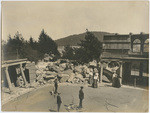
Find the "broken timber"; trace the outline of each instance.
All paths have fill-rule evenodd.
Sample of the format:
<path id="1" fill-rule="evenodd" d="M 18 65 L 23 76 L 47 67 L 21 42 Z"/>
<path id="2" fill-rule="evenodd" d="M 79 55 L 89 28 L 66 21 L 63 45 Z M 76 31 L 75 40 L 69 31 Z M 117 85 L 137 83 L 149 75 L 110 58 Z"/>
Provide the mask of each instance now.
<path id="1" fill-rule="evenodd" d="M 22 64 L 27 63 L 27 59 L 19 59 L 17 60 L 13 60 L 3 61 L 2 64 L 2 68 L 6 69 L 5 70 L 6 77 L 8 84 L 8 85 L 10 92 L 13 91 L 12 85 L 10 77 L 8 70 L 9 66 L 11 66 L 20 65 L 21 73 L 22 76 L 26 87 L 27 83 L 27 80 L 26 80 L 22 65 Z"/>

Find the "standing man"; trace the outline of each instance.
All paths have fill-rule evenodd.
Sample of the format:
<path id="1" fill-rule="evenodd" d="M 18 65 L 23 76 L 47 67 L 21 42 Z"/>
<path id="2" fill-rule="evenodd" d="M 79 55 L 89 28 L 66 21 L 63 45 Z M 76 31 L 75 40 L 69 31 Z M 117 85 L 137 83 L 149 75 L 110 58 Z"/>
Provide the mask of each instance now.
<path id="1" fill-rule="evenodd" d="M 94 78 L 93 88 L 97 88 L 98 86 L 97 82 L 98 84 L 98 73 L 95 73 Z"/>
<path id="2" fill-rule="evenodd" d="M 90 85 L 93 85 L 93 70 L 94 69 L 90 68 L 89 77 L 89 81 Z"/>
<path id="3" fill-rule="evenodd" d="M 59 112 L 60 107 L 62 102 L 61 100 L 60 93 L 58 93 L 57 98 L 57 111 Z"/>
<path id="4" fill-rule="evenodd" d="M 54 92 L 56 95 L 58 87 L 58 82 L 57 77 L 54 82 L 55 92 Z"/>
<path id="5" fill-rule="evenodd" d="M 82 100 L 84 99 L 83 86 L 81 86 L 81 89 L 79 91 L 79 100 L 80 98 L 79 108 L 82 108 Z"/>

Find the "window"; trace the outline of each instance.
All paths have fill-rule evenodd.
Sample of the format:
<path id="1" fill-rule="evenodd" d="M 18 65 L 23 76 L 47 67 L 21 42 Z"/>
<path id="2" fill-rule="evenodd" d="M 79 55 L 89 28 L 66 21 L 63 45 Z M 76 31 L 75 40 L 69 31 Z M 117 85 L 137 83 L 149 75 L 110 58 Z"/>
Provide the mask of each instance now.
<path id="1" fill-rule="evenodd" d="M 141 62 L 132 62 L 131 67 L 131 75 L 138 76 L 139 76 L 140 63 Z"/>
<path id="2" fill-rule="evenodd" d="M 135 39 L 133 42 L 133 52 L 140 52 L 141 50 L 141 41 L 139 39 Z"/>

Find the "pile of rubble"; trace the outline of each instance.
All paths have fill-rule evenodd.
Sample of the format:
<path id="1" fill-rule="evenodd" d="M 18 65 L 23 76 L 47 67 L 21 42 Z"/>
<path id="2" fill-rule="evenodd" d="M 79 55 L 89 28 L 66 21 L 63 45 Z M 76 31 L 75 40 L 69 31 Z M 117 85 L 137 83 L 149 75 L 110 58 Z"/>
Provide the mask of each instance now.
<path id="1" fill-rule="evenodd" d="M 52 84 L 57 77 L 60 83 L 66 82 L 73 83 L 78 83 L 76 84 L 81 83 L 79 84 L 84 83 L 82 84 L 88 83 L 89 73 L 90 75 L 90 68 L 89 70 L 88 65 L 75 65 L 71 62 L 68 60 L 58 60 L 54 62 L 39 62 L 36 66 L 37 70 L 36 73 L 37 77 L 36 80 L 40 85 L 48 83 Z"/>
<path id="2" fill-rule="evenodd" d="M 75 110 L 73 111 L 77 111 L 79 109 L 77 105 L 71 104 L 70 105 L 66 105 L 66 110 L 69 112 Z"/>
<path id="3" fill-rule="evenodd" d="M 68 104 L 70 105 L 65 105 L 66 108 L 65 109 L 69 112 L 85 112 L 85 109 L 82 108 L 82 109 L 77 106 L 78 105 L 72 104 Z"/>

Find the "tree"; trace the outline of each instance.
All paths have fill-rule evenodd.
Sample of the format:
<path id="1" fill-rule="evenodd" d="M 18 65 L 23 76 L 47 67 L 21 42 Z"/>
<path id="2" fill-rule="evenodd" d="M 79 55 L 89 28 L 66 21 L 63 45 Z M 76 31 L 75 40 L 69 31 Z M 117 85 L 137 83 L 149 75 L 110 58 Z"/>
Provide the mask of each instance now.
<path id="1" fill-rule="evenodd" d="M 81 46 L 80 48 L 76 50 L 76 59 L 78 59 L 82 62 L 87 63 L 93 60 L 97 60 L 97 62 L 100 58 L 100 57 L 102 50 L 102 43 L 96 38 L 98 37 L 95 37 L 93 33 L 92 33 L 87 30 L 85 37 L 85 40 L 82 40 L 80 44 L 78 45 Z"/>
<path id="2" fill-rule="evenodd" d="M 32 48 L 32 49 L 37 50 L 37 49 L 38 45 L 37 47 L 38 43 L 35 41 L 34 41 L 32 37 L 30 37 L 29 42 L 29 46 L 33 47 Z"/>
<path id="3" fill-rule="evenodd" d="M 34 42 L 32 37 L 31 36 L 29 40 L 29 44 L 33 49 L 34 45 Z"/>
<path id="4" fill-rule="evenodd" d="M 24 44 L 22 51 L 23 51 L 22 56 L 23 58 L 27 58 L 29 61 L 33 61 L 36 62 L 40 59 L 42 59 L 42 55 L 41 54 L 38 50 L 34 49 L 30 46 L 30 42 L 29 44 L 28 42 Z"/>
<path id="5" fill-rule="evenodd" d="M 38 46 L 39 51 L 44 54 L 47 53 L 48 54 L 53 53 L 51 54 L 59 55 L 59 53 L 57 49 L 57 45 L 44 31 L 44 29 L 43 29 L 39 37 Z"/>
<path id="6" fill-rule="evenodd" d="M 23 52 L 22 49 L 24 44 L 24 40 L 21 34 L 17 31 L 17 32 L 14 37 L 15 38 L 11 38 L 10 34 L 9 37 L 9 39 L 8 39 L 6 44 L 5 45 L 3 49 L 5 59 L 12 59 L 7 57 L 20 58 L 18 57 L 23 58 L 21 56 Z"/>
<path id="7" fill-rule="evenodd" d="M 74 49 L 68 45 L 66 46 L 65 47 L 63 53 L 63 57 L 61 58 L 72 60 L 74 59 Z"/>

